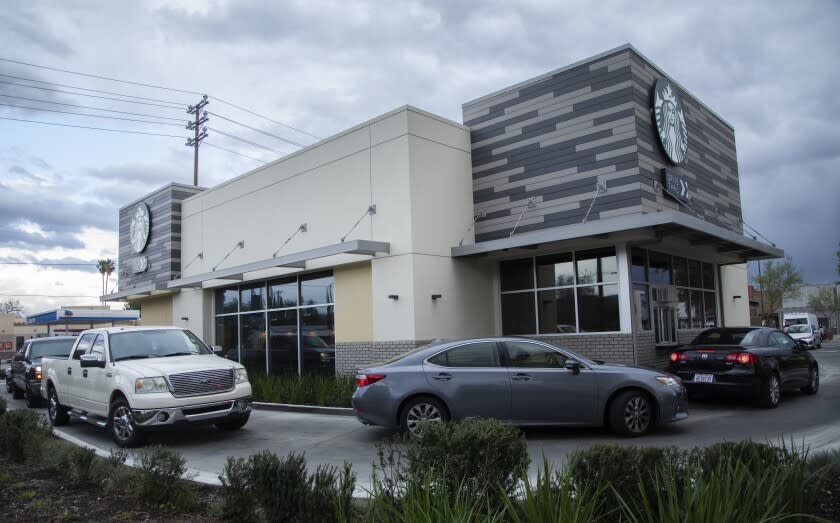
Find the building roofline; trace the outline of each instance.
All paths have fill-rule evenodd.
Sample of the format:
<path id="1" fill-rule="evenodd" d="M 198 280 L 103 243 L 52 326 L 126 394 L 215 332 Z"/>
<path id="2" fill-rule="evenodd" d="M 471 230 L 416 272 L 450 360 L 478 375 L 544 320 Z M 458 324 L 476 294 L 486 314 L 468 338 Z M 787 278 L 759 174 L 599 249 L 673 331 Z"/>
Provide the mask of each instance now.
<path id="1" fill-rule="evenodd" d="M 171 187 L 181 188 L 182 189 L 193 190 L 197 193 L 206 190 L 206 187 L 183 184 L 176 182 L 170 182 L 140 197 L 129 203 L 123 205 L 118 208 L 121 211 L 136 204 L 146 199 L 151 196 Z"/>

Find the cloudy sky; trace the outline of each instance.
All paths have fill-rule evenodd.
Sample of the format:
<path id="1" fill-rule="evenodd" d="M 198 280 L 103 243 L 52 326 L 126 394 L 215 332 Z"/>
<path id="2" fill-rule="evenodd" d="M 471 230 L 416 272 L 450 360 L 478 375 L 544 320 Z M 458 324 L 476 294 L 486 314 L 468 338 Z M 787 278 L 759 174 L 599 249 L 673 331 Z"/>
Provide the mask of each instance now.
<path id="1" fill-rule="evenodd" d="M 96 303 L 103 284 L 93 265 L 100 258 L 117 258 L 117 208 L 170 181 L 192 183 L 192 151 L 185 146 L 185 106 L 198 100 L 197 92 L 212 95 L 209 143 L 252 158 L 205 146 L 201 153 L 200 185 L 211 186 L 315 141 L 311 135 L 325 137 L 407 103 L 460 122 L 463 102 L 629 42 L 736 127 L 744 220 L 790 254 L 809 283 L 837 280 L 835 253 L 840 235 L 840 108 L 835 86 L 840 85 L 840 4 L 836 0 L 791 2 L 680 2 L 513 0 L 482 2 L 458 1 L 369 2 L 308 0 L 296 1 L 9 1 L 0 16 L 0 90 L 0 165 L 0 263 L 0 299 L 19 298 L 31 313 L 61 305 Z M 20 64 L 13 61 L 173 88 L 184 92 L 118 83 Z M 176 136 L 154 136 L 35 124 L 19 119 Z M 286 127 L 242 111 L 219 100 L 243 107 L 291 127 Z M 89 264 L 85 265 L 23 265 L 19 262 Z M 66 112 L 97 114 L 111 119 L 73 115 Z M 262 149 L 226 135 L 258 143 Z"/>

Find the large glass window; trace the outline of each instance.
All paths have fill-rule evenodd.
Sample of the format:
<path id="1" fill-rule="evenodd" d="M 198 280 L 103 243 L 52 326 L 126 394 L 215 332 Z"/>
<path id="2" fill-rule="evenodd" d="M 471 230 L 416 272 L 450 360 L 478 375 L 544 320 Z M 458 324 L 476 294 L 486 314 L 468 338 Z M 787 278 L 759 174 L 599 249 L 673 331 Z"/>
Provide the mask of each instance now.
<path id="1" fill-rule="evenodd" d="M 334 279 L 331 273 L 322 273 L 289 277 L 217 290 L 215 299 L 216 307 L 216 343 L 223 347 L 225 357 L 242 362 L 252 373 L 322 373 L 335 374 Z"/>
<path id="2" fill-rule="evenodd" d="M 587 332 L 608 332 L 620 330 L 618 303 L 618 266 L 615 250 L 611 248 L 556 254 L 521 260 L 504 261 L 500 264 L 502 327 L 504 335 L 545 334 Z"/>
<path id="3" fill-rule="evenodd" d="M 669 285 L 672 284 L 672 279 L 671 256 L 659 253 L 653 251 L 649 251 L 649 282 L 652 283 Z"/>

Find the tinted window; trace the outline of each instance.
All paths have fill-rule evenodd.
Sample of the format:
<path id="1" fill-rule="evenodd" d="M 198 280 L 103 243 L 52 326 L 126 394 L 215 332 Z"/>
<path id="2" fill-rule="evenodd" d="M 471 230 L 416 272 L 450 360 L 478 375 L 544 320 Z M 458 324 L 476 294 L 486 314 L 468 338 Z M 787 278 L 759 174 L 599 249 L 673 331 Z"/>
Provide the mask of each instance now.
<path id="1" fill-rule="evenodd" d="M 30 359 L 47 356 L 60 357 L 65 357 L 69 356 L 72 347 L 76 340 L 74 339 L 68 339 L 64 340 L 58 340 L 42 341 L 31 344 Z"/>
<path id="2" fill-rule="evenodd" d="M 536 326 L 534 295 L 531 291 L 525 293 L 505 294 L 501 295 L 501 301 L 503 332 L 505 335 L 528 334 L 534 333 Z"/>
<path id="3" fill-rule="evenodd" d="M 268 307 L 272 309 L 276 308 L 293 307 L 298 305 L 298 288 L 296 278 L 288 280 L 283 280 L 269 283 Z"/>
<path id="4" fill-rule="evenodd" d="M 591 287 L 577 287 L 577 293 L 579 316 L 579 326 L 580 332 L 597 332 L 620 331 L 620 323 L 618 301 L 618 285 L 604 285 Z"/>
<path id="5" fill-rule="evenodd" d="M 110 349 L 112 361 L 118 361 L 122 359 L 139 358 L 150 358 L 170 356 L 178 354 L 212 354 L 191 332 L 178 329 L 163 329 L 161 330 L 144 330 L 121 332 L 110 334 Z"/>
<path id="6" fill-rule="evenodd" d="M 632 280 L 635 282 L 647 282 L 646 256 L 646 251 L 642 249 L 634 248 L 631 251 L 631 266 Z"/>
<path id="7" fill-rule="evenodd" d="M 649 253 L 649 281 L 653 283 L 672 284 L 671 256 L 663 254 L 651 251 Z"/>
<path id="8" fill-rule="evenodd" d="M 90 353 L 97 356 L 100 361 L 105 361 L 105 351 L 104 338 L 102 335 L 98 335 L 91 348 Z"/>
<path id="9" fill-rule="evenodd" d="M 496 344 L 495 342 L 478 342 L 459 346 L 432 357 L 428 361 L 436 365 L 447 367 L 465 368 L 466 367 L 473 368 L 498 367 L 498 362 Z"/>
<path id="10" fill-rule="evenodd" d="M 771 345 L 781 348 L 793 350 L 796 346 L 796 342 L 792 340 L 789 336 L 779 332 L 773 332 L 770 336 L 770 341 Z"/>
<path id="11" fill-rule="evenodd" d="M 521 368 L 563 368 L 565 364 L 566 358 L 563 354 L 544 346 L 538 344 L 525 342 L 506 342 L 505 345 L 510 363 L 510 367 Z"/>
<path id="12" fill-rule="evenodd" d="M 617 260 L 614 249 L 603 249 L 587 251 L 581 251 L 576 254 L 576 260 L 577 280 L 579 284 L 586 284 L 606 282 L 616 282 L 618 279 Z"/>
<path id="13" fill-rule="evenodd" d="M 88 334 L 84 334 L 79 341 L 77 346 L 73 355 L 73 359 L 80 360 L 80 356 L 87 353 L 91 346 L 95 338 L 95 334 L 90 333 Z"/>
<path id="14" fill-rule="evenodd" d="M 574 285 L 574 270 L 571 253 L 561 254 L 541 257 L 537 258 L 537 286 L 541 288 Z"/>
<path id="15" fill-rule="evenodd" d="M 258 285 L 243 286 L 240 291 L 240 311 L 257 311 L 265 308 L 265 288 L 264 284 L 256 284 Z"/>
<path id="16" fill-rule="evenodd" d="M 238 311 L 238 302 L 239 294 L 237 288 L 231 289 L 221 289 L 216 291 L 216 297 L 215 310 L 216 314 L 230 313 L 234 313 Z"/>
<path id="17" fill-rule="evenodd" d="M 331 274 L 327 275 L 320 274 L 300 278 L 300 305 L 308 305 L 333 303 L 334 299 L 334 278 Z"/>
<path id="18" fill-rule="evenodd" d="M 538 292 L 539 310 L 539 320 L 540 318 L 539 331 L 542 334 L 561 333 L 572 333 L 577 332 L 576 323 L 575 301 L 573 288 L 565 288 Z"/>
<path id="19" fill-rule="evenodd" d="M 528 289 L 533 288 L 534 282 L 532 259 L 527 259 L 513 260 L 501 262 L 500 269 L 501 291 L 508 291 Z"/>

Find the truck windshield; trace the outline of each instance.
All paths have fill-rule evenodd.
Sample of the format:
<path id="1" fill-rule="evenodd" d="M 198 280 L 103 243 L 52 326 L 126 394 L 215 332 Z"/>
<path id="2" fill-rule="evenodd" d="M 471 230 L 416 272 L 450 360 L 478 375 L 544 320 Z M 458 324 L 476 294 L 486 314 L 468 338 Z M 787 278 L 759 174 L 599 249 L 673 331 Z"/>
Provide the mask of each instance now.
<path id="1" fill-rule="evenodd" d="M 162 329 L 160 330 L 143 330 L 114 333 L 110 334 L 110 353 L 113 362 L 127 359 L 151 358 L 184 355 L 197 355 L 212 354 L 197 337 L 188 331 L 175 329 Z"/>
<path id="2" fill-rule="evenodd" d="M 49 340 L 33 342 L 30 351 L 30 359 L 33 359 L 41 357 L 68 357 L 76 339 L 63 339 L 61 340 Z"/>

